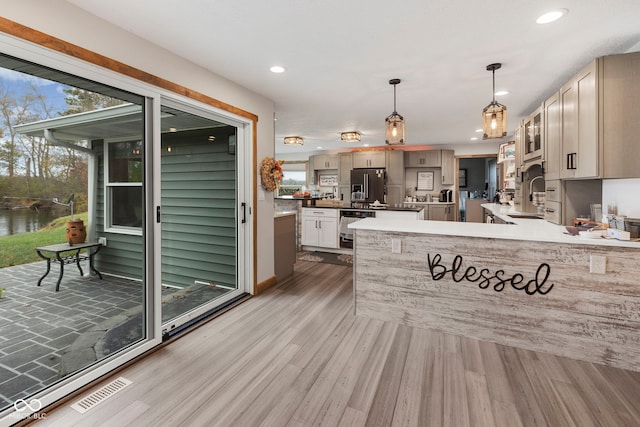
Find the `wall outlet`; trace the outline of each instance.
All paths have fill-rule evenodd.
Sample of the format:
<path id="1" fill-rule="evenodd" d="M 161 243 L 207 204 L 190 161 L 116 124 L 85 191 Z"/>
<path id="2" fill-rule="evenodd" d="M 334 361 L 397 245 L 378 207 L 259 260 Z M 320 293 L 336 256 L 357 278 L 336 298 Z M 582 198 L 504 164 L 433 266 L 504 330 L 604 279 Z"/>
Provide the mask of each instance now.
<path id="1" fill-rule="evenodd" d="M 107 241 L 106 237 L 99 237 L 98 239 L 98 243 L 102 244 L 105 248 L 107 245 Z"/>
<path id="2" fill-rule="evenodd" d="M 606 274 L 606 256 L 602 255 L 590 255 L 590 273 L 599 274 Z"/>
<path id="3" fill-rule="evenodd" d="M 392 239 L 392 253 L 396 253 L 398 254 L 402 253 L 402 243 L 401 239 Z"/>

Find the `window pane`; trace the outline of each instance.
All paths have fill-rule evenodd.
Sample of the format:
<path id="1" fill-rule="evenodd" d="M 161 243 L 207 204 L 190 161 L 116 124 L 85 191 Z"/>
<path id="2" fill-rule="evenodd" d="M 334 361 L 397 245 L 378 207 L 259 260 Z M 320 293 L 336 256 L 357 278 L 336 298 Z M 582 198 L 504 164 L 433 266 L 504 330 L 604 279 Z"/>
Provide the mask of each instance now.
<path id="1" fill-rule="evenodd" d="M 142 182 L 142 157 L 141 141 L 127 141 L 129 142 L 109 143 L 109 182 Z"/>
<path id="2" fill-rule="evenodd" d="M 113 226 L 142 227 L 142 187 L 136 186 L 126 186 L 124 187 L 111 187 L 112 222 Z"/>

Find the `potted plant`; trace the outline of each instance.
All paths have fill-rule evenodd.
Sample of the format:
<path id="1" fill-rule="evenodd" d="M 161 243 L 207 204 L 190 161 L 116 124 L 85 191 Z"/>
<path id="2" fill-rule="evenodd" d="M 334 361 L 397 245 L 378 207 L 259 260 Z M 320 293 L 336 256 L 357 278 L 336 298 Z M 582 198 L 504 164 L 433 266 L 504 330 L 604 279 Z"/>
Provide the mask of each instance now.
<path id="1" fill-rule="evenodd" d="M 2 297 L 3 291 L 7 289 L 3 287 L 0 287 L 0 300 Z"/>

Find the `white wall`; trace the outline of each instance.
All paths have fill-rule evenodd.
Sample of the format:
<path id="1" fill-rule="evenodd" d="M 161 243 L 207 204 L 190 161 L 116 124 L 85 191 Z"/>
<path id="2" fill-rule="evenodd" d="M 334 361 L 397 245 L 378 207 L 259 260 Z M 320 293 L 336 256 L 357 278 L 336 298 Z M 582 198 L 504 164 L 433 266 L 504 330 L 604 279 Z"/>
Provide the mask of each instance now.
<path id="1" fill-rule="evenodd" d="M 625 215 L 631 218 L 640 218 L 640 179 L 611 179 L 602 181 L 602 206 L 603 214 L 607 213 L 607 207 L 610 202 L 617 202 L 618 215 Z"/>
<path id="2" fill-rule="evenodd" d="M 257 115 L 259 119 L 257 126 L 257 165 L 256 176 L 259 176 L 259 167 L 261 159 L 267 156 L 272 157 L 274 151 L 273 130 L 273 117 L 275 108 L 272 101 L 183 59 L 126 31 L 121 28 L 108 23 L 62 0 L 0 0 L 0 7 L 3 17 L 97 53 L 212 97 L 218 100 Z M 273 194 L 258 190 L 258 202 L 253 211 L 257 218 L 257 281 L 261 282 L 274 275 L 273 243 Z"/>

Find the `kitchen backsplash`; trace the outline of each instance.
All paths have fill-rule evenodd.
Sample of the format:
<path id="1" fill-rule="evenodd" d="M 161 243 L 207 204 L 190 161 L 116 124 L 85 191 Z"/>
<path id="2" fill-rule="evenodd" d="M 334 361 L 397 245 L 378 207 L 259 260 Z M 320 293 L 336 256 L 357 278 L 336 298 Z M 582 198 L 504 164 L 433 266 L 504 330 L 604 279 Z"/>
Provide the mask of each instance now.
<path id="1" fill-rule="evenodd" d="M 606 207 L 612 202 L 616 202 L 619 215 L 625 215 L 631 218 L 640 218 L 640 197 L 638 196 L 640 189 L 640 179 L 607 179 L 602 181 L 602 201 L 603 213 L 606 213 Z"/>

